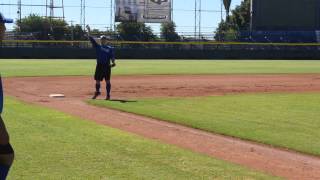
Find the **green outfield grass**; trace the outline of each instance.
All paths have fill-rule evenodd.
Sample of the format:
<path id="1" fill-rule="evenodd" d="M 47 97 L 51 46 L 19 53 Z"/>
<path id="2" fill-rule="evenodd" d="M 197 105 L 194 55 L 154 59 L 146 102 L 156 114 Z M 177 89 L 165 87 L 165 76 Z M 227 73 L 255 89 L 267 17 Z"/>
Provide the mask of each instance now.
<path id="1" fill-rule="evenodd" d="M 118 60 L 118 67 L 114 69 L 114 75 L 131 75 L 154 74 L 253 74 L 296 73 L 320 73 L 320 61 L 289 61 L 251 60 L 252 61 L 234 60 L 231 61 L 227 60 L 216 61 L 204 60 L 190 60 L 186 61 L 180 60 Z M 3 76 L 51 76 L 74 75 L 92 75 L 95 67 L 95 60 L 0 60 L 0 71 Z"/>
<path id="2" fill-rule="evenodd" d="M 16 159 L 10 175 L 8 179 L 93 179 L 198 179 L 271 179 L 275 178 L 245 168 L 181 149 L 171 145 L 167 145 L 114 129 L 99 125 L 88 121 L 84 121 L 56 111 L 41 107 L 25 104 L 7 97 L 4 118 L 11 135 L 11 139 L 16 152 Z"/>
<path id="3" fill-rule="evenodd" d="M 272 145 L 274 146 L 287 148 L 298 151 L 319 156 L 320 154 L 320 102 L 320 94 L 312 93 L 314 94 L 262 94 L 240 95 L 232 95 L 212 97 L 178 98 L 141 99 L 134 103 L 126 103 L 107 101 L 91 100 L 89 103 L 100 106 L 113 108 L 125 111 L 139 114 L 200 129 L 212 132 L 254 141 Z"/>

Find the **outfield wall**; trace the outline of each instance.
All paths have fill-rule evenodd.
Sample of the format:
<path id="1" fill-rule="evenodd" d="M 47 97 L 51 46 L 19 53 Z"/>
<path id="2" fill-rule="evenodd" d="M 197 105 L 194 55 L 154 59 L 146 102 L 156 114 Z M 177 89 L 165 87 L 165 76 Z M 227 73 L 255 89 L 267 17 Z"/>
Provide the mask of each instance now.
<path id="1" fill-rule="evenodd" d="M 317 47 L 303 48 L 298 48 L 276 49 L 278 48 L 266 49 L 262 48 L 258 49 L 225 48 L 209 49 L 165 49 L 120 49 L 116 50 L 116 58 L 121 59 L 291 59 L 320 59 L 320 52 Z M 0 50 L 0 58 L 20 59 L 91 59 L 95 58 L 95 51 L 92 49 L 66 48 L 14 48 L 2 47 Z"/>
<path id="2" fill-rule="evenodd" d="M 312 31 L 320 29 L 320 0 L 253 0 L 253 29 L 261 31 L 272 31 L 276 30 L 285 31 L 300 30 L 304 31 L 308 30 Z"/>

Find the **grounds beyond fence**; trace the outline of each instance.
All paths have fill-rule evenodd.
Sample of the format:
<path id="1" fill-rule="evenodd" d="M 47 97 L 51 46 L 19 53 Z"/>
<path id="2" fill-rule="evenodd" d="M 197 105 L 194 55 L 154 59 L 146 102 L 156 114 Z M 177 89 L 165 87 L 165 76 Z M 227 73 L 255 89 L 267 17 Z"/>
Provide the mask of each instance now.
<path id="1" fill-rule="evenodd" d="M 178 45 L 156 44 L 158 45 L 150 44 L 118 44 L 116 51 L 116 58 L 119 59 L 291 59 L 320 59 L 320 50 L 319 46 L 282 46 L 232 45 L 213 44 L 207 45 Z M 0 48 L 0 58 L 7 58 L 18 59 L 22 58 L 27 59 L 94 59 L 96 55 L 94 49 L 85 46 L 81 47 L 73 45 L 61 46 L 51 46 L 34 44 L 33 47 L 4 47 Z"/>
<path id="2" fill-rule="evenodd" d="M 200 42 L 148 42 L 126 41 L 111 41 L 112 46 L 116 47 L 116 54 L 117 58 L 128 59 L 320 59 L 320 43 L 259 43 L 237 42 L 218 42 L 214 41 Z M 48 41 L 26 40 L 7 40 L 2 42 L 0 50 L 0 58 L 16 58 L 65 59 L 80 59 L 95 58 L 95 53 L 89 41 Z"/>
<path id="3" fill-rule="evenodd" d="M 263 49 L 268 50 L 273 49 L 277 50 L 282 49 L 297 49 L 295 48 L 304 49 L 317 49 L 320 47 L 320 43 L 283 43 L 261 42 L 228 42 L 206 41 L 178 42 L 172 42 L 154 41 L 150 42 L 136 41 L 110 41 L 111 45 L 118 48 L 128 48 L 132 49 L 136 48 L 141 49 L 195 49 L 211 50 L 222 49 Z M 41 40 L 4 40 L 0 45 L 1 47 L 16 48 L 66 48 L 64 47 L 73 48 L 91 48 L 91 43 L 88 41 L 63 41 Z"/>

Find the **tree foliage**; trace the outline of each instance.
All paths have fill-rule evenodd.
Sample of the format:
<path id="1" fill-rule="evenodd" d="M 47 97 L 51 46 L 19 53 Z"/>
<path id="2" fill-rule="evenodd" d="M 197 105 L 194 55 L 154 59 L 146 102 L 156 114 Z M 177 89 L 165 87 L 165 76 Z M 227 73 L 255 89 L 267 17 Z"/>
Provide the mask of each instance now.
<path id="1" fill-rule="evenodd" d="M 218 27 L 215 32 L 215 39 L 219 41 L 227 41 L 234 40 L 238 37 L 237 36 L 240 31 L 248 31 L 250 27 L 250 0 L 243 0 L 240 5 L 238 5 L 235 9 L 231 11 L 231 15 L 229 17 L 227 21 L 223 21 L 219 23 Z"/>
<path id="2" fill-rule="evenodd" d="M 78 24 L 74 25 L 68 26 L 67 37 L 68 40 L 87 40 L 86 33 L 82 28 L 82 26 Z"/>
<path id="3" fill-rule="evenodd" d="M 33 14 L 30 15 L 22 19 L 17 21 L 15 31 L 20 32 L 27 33 L 31 33 L 36 39 L 41 40 L 47 40 L 51 39 L 58 40 L 65 39 L 65 34 L 67 31 L 67 25 L 68 25 L 64 20 L 60 19 L 50 19 L 46 17 L 43 17 Z"/>
<path id="4" fill-rule="evenodd" d="M 116 28 L 120 37 L 122 40 L 133 41 L 148 41 L 155 40 L 156 38 L 156 37 L 153 33 L 152 29 L 144 23 L 134 22 L 123 22 L 119 24 L 118 24 Z"/>
<path id="5" fill-rule="evenodd" d="M 178 41 L 180 40 L 180 36 L 177 34 L 176 30 L 176 26 L 174 22 L 169 22 L 165 23 L 162 23 L 161 26 L 161 38 L 167 41 Z"/>

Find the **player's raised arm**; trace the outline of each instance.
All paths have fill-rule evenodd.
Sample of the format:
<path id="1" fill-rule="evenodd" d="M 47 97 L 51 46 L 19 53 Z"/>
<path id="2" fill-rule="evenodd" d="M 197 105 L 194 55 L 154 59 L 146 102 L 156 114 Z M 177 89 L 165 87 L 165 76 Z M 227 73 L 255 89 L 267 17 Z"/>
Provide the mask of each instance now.
<path id="1" fill-rule="evenodd" d="M 87 31 L 87 35 L 89 39 L 92 44 L 93 47 L 96 48 L 99 46 L 99 45 L 91 35 L 91 30 L 89 26 L 87 25 L 86 27 Z"/>
<path id="2" fill-rule="evenodd" d="M 96 48 L 99 46 L 99 45 L 92 36 L 89 36 L 89 40 L 91 41 L 93 47 Z"/>

